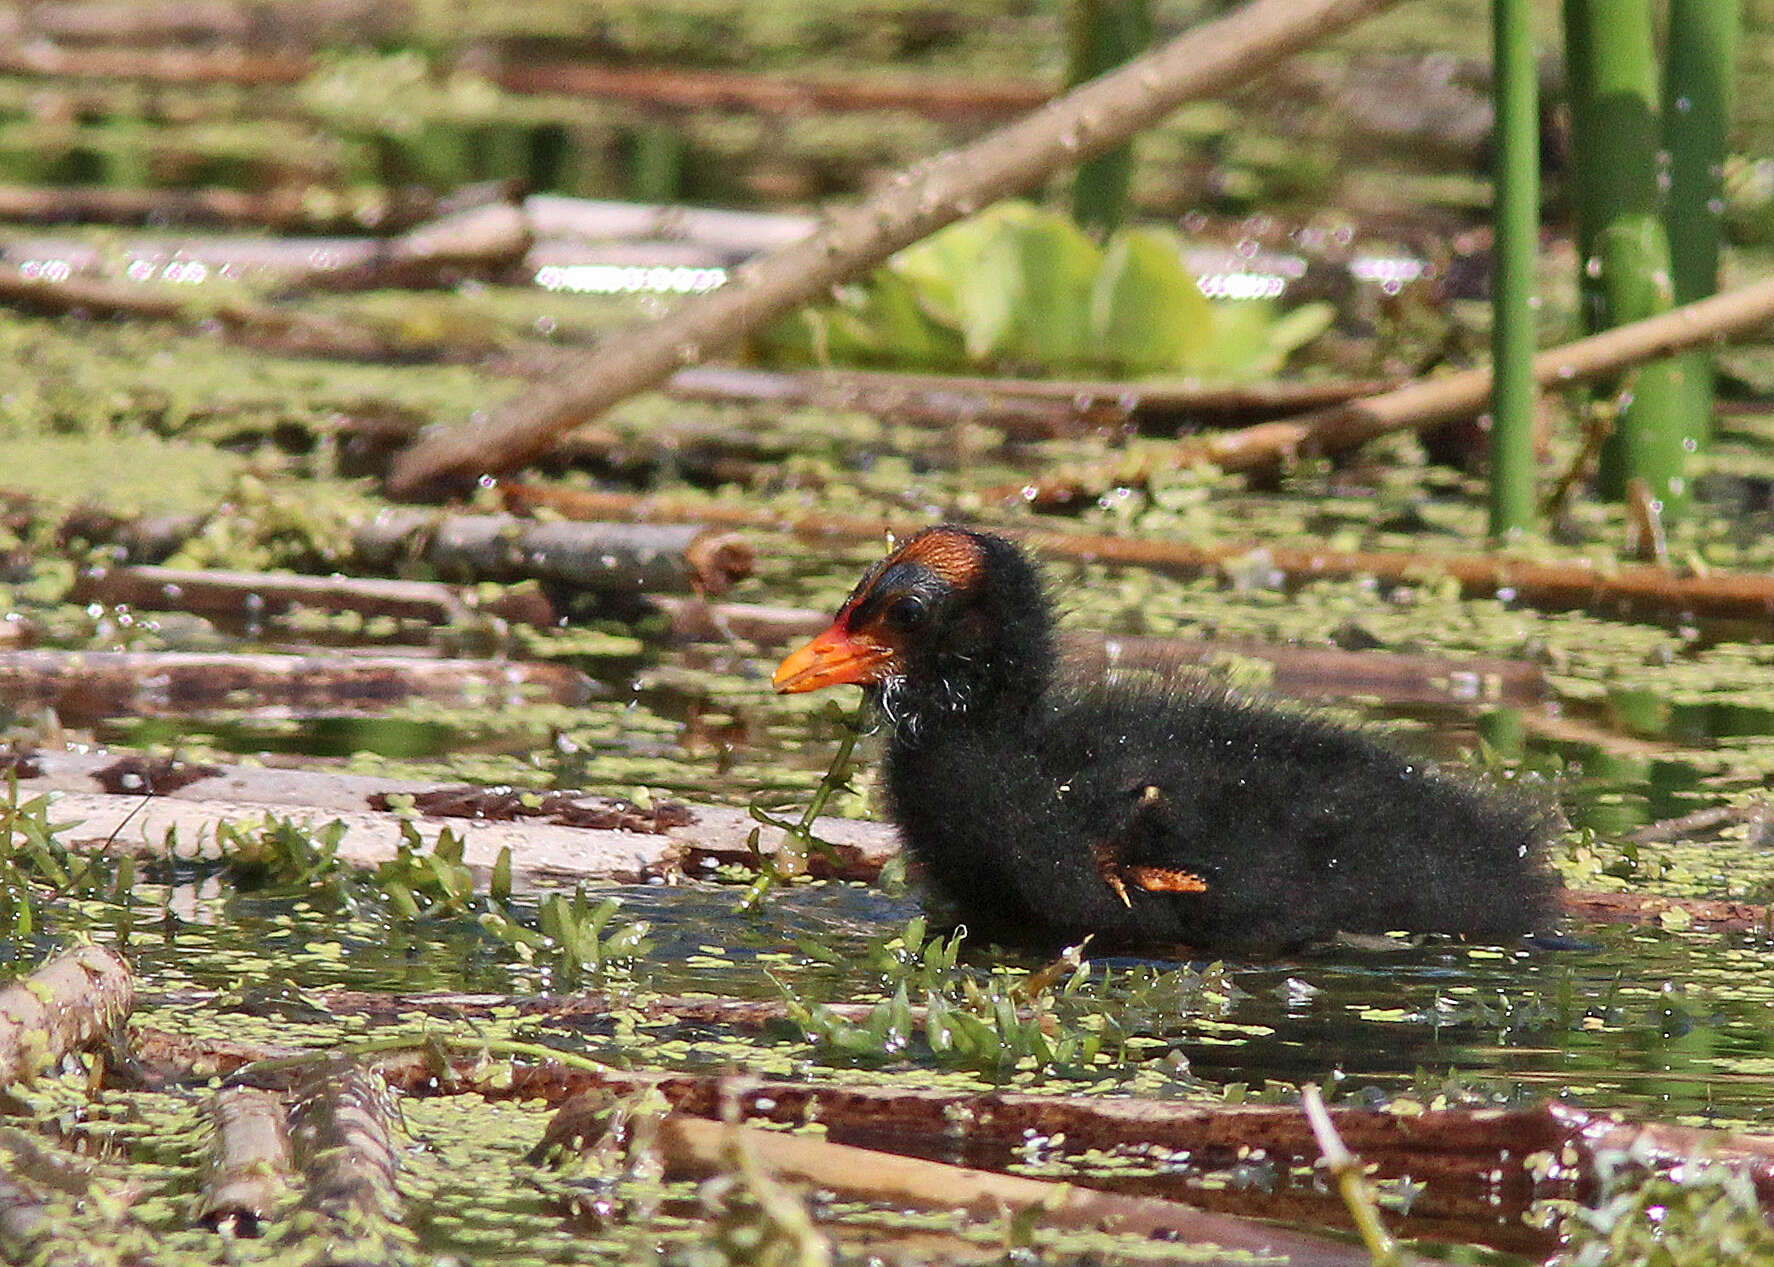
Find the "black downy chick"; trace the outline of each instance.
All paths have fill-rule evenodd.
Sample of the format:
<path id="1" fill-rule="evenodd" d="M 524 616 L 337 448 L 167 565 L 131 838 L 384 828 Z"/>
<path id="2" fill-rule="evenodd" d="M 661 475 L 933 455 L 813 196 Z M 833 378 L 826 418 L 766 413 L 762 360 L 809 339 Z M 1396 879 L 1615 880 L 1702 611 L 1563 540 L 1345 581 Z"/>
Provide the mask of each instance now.
<path id="1" fill-rule="evenodd" d="M 780 693 L 853 683 L 867 689 L 890 730 L 885 759 L 890 812 L 923 873 L 971 930 L 1008 945 L 1046 948 L 1094 935 L 1099 945 L 1294 946 L 1347 932 L 1434 931 L 1500 939 L 1534 931 L 1548 922 L 1555 886 L 1543 862 L 1553 817 L 1540 806 L 1401 754 L 1371 738 L 1317 719 L 1240 699 L 1203 683 L 1075 682 L 1058 672 L 1051 606 L 1036 568 L 1016 546 L 996 536 L 946 525 L 918 533 L 864 576 L 827 631 L 782 661 L 773 682 Z"/>

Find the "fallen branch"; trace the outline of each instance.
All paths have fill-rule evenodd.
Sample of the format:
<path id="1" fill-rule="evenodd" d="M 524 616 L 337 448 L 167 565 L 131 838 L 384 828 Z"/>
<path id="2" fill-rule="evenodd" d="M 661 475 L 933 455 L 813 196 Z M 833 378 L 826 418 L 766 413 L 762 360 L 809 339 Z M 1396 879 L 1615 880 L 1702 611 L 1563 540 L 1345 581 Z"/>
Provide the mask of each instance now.
<path id="1" fill-rule="evenodd" d="M 435 216 L 438 197 L 414 185 L 387 193 L 384 206 L 367 208 L 356 202 L 328 205 L 315 202 L 307 188 L 288 186 L 257 192 L 221 187 L 189 188 L 120 188 L 102 185 L 41 187 L 0 185 L 0 221 L 11 223 L 144 225 L 248 225 L 285 233 L 363 229 L 369 221 L 384 229 L 410 226 Z"/>
<path id="2" fill-rule="evenodd" d="M 461 589 L 437 582 L 218 570 L 178 569 L 155 566 L 119 566 L 83 570 L 65 597 L 70 603 L 128 607 L 140 610 L 180 611 L 212 618 L 255 622 L 301 607 L 325 611 L 350 611 L 366 616 L 444 624 L 465 620 L 471 607 Z"/>
<path id="3" fill-rule="evenodd" d="M 68 1054 L 89 1049 L 105 1040 L 133 1008 L 135 987 L 130 967 L 113 952 L 99 945 L 87 945 L 55 955 L 35 971 L 0 990 L 0 1087 L 26 1081 L 57 1065 Z"/>
<path id="4" fill-rule="evenodd" d="M 1176 425 L 1186 420 L 1235 418 L 1254 414 L 1272 418 L 1321 408 L 1378 392 L 1389 385 L 1369 381 L 1283 382 L 1197 386 L 1126 381 L 995 378 L 849 370 L 774 370 L 714 365 L 679 370 L 665 381 L 662 390 L 676 398 L 713 401 L 756 400 L 788 405 L 853 410 L 915 425 L 950 426 L 964 422 L 996 430 L 1016 441 L 1075 436 L 1135 421 L 1148 426 Z"/>
<path id="5" fill-rule="evenodd" d="M 1479 415 L 1489 406 L 1492 374 L 1488 366 L 1420 380 L 1394 390 L 1298 419 L 1268 422 L 1237 431 L 1192 437 L 1136 464 L 1110 463 L 1043 478 L 996 492 L 1007 500 L 1050 508 L 1095 498 L 1111 487 L 1145 484 L 1157 473 L 1210 464 L 1231 472 L 1269 469 L 1305 454 L 1336 454 L 1391 432 L 1420 429 Z M 1774 321 L 1774 279 L 1767 279 L 1636 322 L 1632 322 L 1537 354 L 1533 363 L 1534 378 L 1541 388 L 1565 387 L 1614 375 L 1631 366 L 1741 334 Z"/>
<path id="6" fill-rule="evenodd" d="M 1369 551 L 1350 552 L 1250 543 L 1187 543 L 987 524 L 992 530 L 1016 539 L 1049 558 L 1141 568 L 1187 576 L 1211 572 L 1261 552 L 1264 565 L 1293 583 L 1370 576 L 1386 584 L 1420 584 L 1443 576 L 1454 578 L 1468 595 L 1507 595 L 1510 601 L 1551 609 L 1618 607 L 1632 613 L 1726 617 L 1759 620 L 1774 618 L 1774 576 L 1756 573 L 1712 573 L 1695 577 L 1648 565 L 1606 567 L 1584 560 L 1545 563 L 1511 559 L 1497 554 L 1453 555 Z M 567 517 L 628 518 L 659 523 L 683 519 L 788 532 L 805 540 L 886 541 L 889 532 L 903 537 L 928 525 L 928 519 L 850 517 L 814 514 L 791 516 L 752 507 L 680 503 L 667 498 L 510 484 L 502 488 L 506 506 L 526 512 L 544 507 Z"/>
<path id="7" fill-rule="evenodd" d="M 936 120 L 997 119 L 1036 108 L 1051 94 L 1043 84 L 1024 80 L 987 81 L 929 77 L 789 76 L 718 70 L 604 67 L 564 62 L 539 65 L 523 59 L 487 67 L 486 76 L 506 92 L 640 103 L 650 108 L 743 110 L 768 114 L 801 113 L 811 109 L 849 111 L 901 110 Z M 118 78 L 165 84 L 267 86 L 296 84 L 314 72 L 315 60 L 307 55 L 244 54 L 238 49 L 61 48 L 39 43 L 0 48 L 0 74 L 68 79 Z M 365 38 L 362 28 L 351 27 L 337 38 L 346 42 Z"/>
<path id="8" fill-rule="evenodd" d="M 1385 7 L 1393 0 L 1258 0 L 1058 99 L 1044 109 L 981 140 L 928 161 L 856 207 L 830 210 L 814 234 L 752 262 L 719 289 L 688 299 L 657 322 L 609 339 L 569 373 L 497 407 L 486 422 L 433 431 L 399 459 L 387 483 L 394 494 L 407 497 L 439 486 L 462 487 L 483 471 L 503 472 L 539 456 L 560 435 L 614 403 L 725 346 L 946 225 L 1117 144 L 1183 103 L 1248 82 L 1254 72 Z"/>
<path id="9" fill-rule="evenodd" d="M 77 575 L 65 601 L 156 611 L 182 611 L 229 623 L 257 623 L 304 609 L 443 624 L 462 623 L 477 614 L 541 627 L 553 624 L 559 615 L 553 603 L 533 587 L 513 587 L 488 600 L 476 590 L 436 582 L 375 578 L 172 568 L 148 565 L 91 568 Z"/>
<path id="10" fill-rule="evenodd" d="M 240 1087 L 218 1090 L 210 1104 L 210 1117 L 214 1133 L 198 1211 L 201 1223 L 234 1237 L 256 1237 L 286 1190 L 293 1159 L 282 1098 L 264 1091 Z"/>
<path id="11" fill-rule="evenodd" d="M 487 660 L 185 652 L 86 652 L 28 650 L 0 652 L 0 695 L 23 706 L 53 708 L 65 719 L 83 722 L 122 715 L 174 715 L 223 709 L 278 709 L 328 712 L 384 709 L 394 701 L 419 698 L 483 710 L 507 708 L 539 700 L 577 706 L 591 697 L 591 680 L 570 666 L 545 662 L 496 662 Z"/>
<path id="12" fill-rule="evenodd" d="M 834 1192 L 841 1198 L 936 1210 L 964 1210 L 977 1220 L 1029 1214 L 1043 1225 L 1213 1245 L 1243 1254 L 1282 1255 L 1302 1267 L 1365 1267 L 1366 1255 L 1337 1241 L 1230 1215 L 1211 1213 L 1168 1200 L 1107 1194 L 1069 1184 L 1004 1175 L 808 1137 L 672 1114 L 660 1122 L 656 1139 L 668 1178 L 704 1178 L 728 1171 L 726 1152 L 733 1144 L 746 1149 L 772 1176 Z"/>

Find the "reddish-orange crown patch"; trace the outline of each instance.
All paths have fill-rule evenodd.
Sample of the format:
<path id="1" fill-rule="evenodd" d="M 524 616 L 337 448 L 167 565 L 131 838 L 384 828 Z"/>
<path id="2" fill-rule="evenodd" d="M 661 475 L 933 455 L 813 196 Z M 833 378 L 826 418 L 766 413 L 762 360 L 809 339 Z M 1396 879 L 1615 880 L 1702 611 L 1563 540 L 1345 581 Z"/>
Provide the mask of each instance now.
<path id="1" fill-rule="evenodd" d="M 955 589 L 967 589 L 977 581 L 985 566 L 984 552 L 976 540 L 964 533 L 951 528 L 937 527 L 920 531 L 888 558 L 888 565 L 900 561 L 920 564 L 933 570 Z"/>

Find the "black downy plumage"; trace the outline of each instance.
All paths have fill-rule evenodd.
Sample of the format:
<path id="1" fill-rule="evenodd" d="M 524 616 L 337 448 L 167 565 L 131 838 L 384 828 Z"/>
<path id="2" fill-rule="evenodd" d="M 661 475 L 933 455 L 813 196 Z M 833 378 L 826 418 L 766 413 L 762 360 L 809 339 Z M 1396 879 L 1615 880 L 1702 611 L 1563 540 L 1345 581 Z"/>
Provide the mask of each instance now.
<path id="1" fill-rule="evenodd" d="M 1036 568 L 1016 546 L 996 536 L 945 525 L 919 533 L 865 575 L 826 632 L 782 662 L 776 688 L 790 693 L 845 682 L 866 687 L 889 728 L 885 772 L 891 812 L 914 859 L 961 923 L 1004 944 L 1047 947 L 1093 935 L 1106 945 L 1295 946 L 1342 932 L 1436 931 L 1500 939 L 1533 931 L 1547 922 L 1554 886 L 1542 857 L 1554 816 L 1525 798 L 1411 758 L 1363 734 L 1192 681 L 1077 680 L 1059 671 L 1050 603 Z"/>

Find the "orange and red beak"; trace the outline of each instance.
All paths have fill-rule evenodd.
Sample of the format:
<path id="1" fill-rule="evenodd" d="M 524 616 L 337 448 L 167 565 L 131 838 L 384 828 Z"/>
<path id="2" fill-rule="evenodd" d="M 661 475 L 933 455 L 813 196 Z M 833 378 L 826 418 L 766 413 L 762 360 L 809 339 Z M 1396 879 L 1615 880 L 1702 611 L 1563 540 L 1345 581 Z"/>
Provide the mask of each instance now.
<path id="1" fill-rule="evenodd" d="M 838 684 L 876 685 L 893 673 L 897 656 L 896 649 L 864 632 L 849 630 L 841 619 L 810 642 L 787 656 L 773 674 L 773 686 L 778 693 L 800 693 Z"/>

